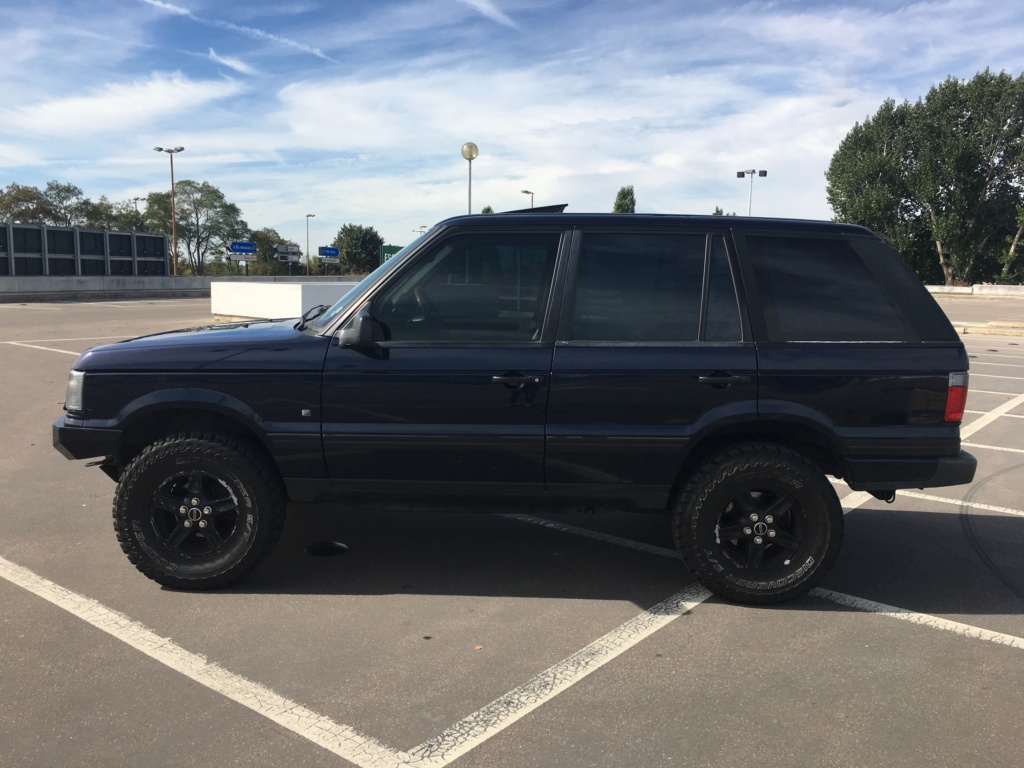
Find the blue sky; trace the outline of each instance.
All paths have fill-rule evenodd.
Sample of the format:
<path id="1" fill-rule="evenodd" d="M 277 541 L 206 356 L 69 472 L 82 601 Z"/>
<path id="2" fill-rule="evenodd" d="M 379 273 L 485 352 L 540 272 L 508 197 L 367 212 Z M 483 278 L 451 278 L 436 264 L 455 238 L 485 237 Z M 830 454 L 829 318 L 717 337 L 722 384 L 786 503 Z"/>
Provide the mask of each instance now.
<path id="1" fill-rule="evenodd" d="M 608 211 L 620 186 L 635 185 L 638 212 L 709 213 L 716 207 L 746 213 L 750 183 L 735 176 L 743 168 L 768 169 L 753 185 L 754 215 L 828 219 L 824 172 L 843 135 L 888 98 L 915 100 L 950 74 L 966 79 L 985 68 L 1024 72 L 1024 3 L 963 0 L 832 2 L 797 1 L 365 0 L 0 0 L 0 186 L 70 180 L 89 196 L 123 200 L 169 186 L 167 155 L 152 152 L 153 145 L 186 147 L 175 159 L 176 177 L 211 182 L 239 206 L 251 227 L 269 226 L 304 246 L 308 212 L 312 247 L 330 242 L 342 223 L 373 225 L 390 243 L 405 244 L 417 228 L 466 211 L 467 166 L 459 147 L 472 140 L 481 150 L 473 165 L 473 208 L 513 209 L 530 205 L 522 189 L 534 190 L 536 205 L 568 202 L 571 211 Z"/>

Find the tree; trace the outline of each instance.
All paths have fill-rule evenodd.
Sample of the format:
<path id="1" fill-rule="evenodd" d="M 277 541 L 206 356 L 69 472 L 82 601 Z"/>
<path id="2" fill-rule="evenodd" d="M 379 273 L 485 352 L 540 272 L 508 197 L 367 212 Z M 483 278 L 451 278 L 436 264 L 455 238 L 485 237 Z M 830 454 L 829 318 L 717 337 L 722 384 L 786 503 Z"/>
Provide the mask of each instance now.
<path id="1" fill-rule="evenodd" d="M 216 253 L 222 253 L 232 240 L 245 240 L 249 235 L 249 229 L 237 205 L 228 203 L 220 190 L 206 182 L 199 183 L 191 180 L 183 180 L 175 183 L 175 206 L 179 262 L 184 261 L 188 271 L 195 275 L 204 275 L 204 264 Z M 145 219 L 150 231 L 171 233 L 170 193 L 150 193 L 147 199 Z"/>
<path id="2" fill-rule="evenodd" d="M 47 210 L 47 202 L 38 188 L 30 186 L 19 185 L 13 182 L 0 192 L 0 221 L 14 223 L 43 223 Z"/>
<path id="3" fill-rule="evenodd" d="M 1021 226 L 1017 221 L 1024 204 L 1024 78 L 984 71 L 968 82 L 950 77 L 914 104 L 886 101 L 874 116 L 854 126 L 838 148 L 826 173 L 828 198 L 838 220 L 861 224 L 876 231 L 904 256 L 924 280 L 939 274 L 947 285 L 1014 275 L 1019 255 L 1012 238 Z"/>
<path id="4" fill-rule="evenodd" d="M 352 224 L 346 224 L 341 227 L 332 244 L 340 250 L 339 265 L 342 273 L 353 274 L 367 274 L 380 264 L 380 249 L 384 244 L 384 240 L 374 228 Z"/>
<path id="5" fill-rule="evenodd" d="M 278 260 L 277 245 L 290 244 L 275 229 L 263 228 L 250 234 L 250 240 L 256 244 L 256 261 L 249 265 L 249 272 L 253 275 L 285 275 L 289 273 L 288 264 Z"/>
<path id="6" fill-rule="evenodd" d="M 84 226 L 119 231 L 130 231 L 147 232 L 145 213 L 137 210 L 133 201 L 124 201 L 112 204 L 106 196 L 101 196 L 98 200 L 87 208 Z"/>
<path id="7" fill-rule="evenodd" d="M 736 216 L 736 212 L 727 213 L 719 206 L 716 205 L 715 209 L 712 215 L 715 216 Z"/>
<path id="8" fill-rule="evenodd" d="M 85 197 L 81 189 L 72 183 L 62 183 L 55 180 L 47 183 L 42 195 L 46 203 L 46 210 L 43 223 L 59 227 L 73 227 L 85 225 L 93 203 Z"/>
<path id="9" fill-rule="evenodd" d="M 633 185 L 621 187 L 616 196 L 613 206 L 612 213 L 635 213 L 636 203 Z"/>
<path id="10" fill-rule="evenodd" d="M 487 205 L 481 210 L 481 214 L 494 214 L 495 212 L 492 206 L 491 205 Z"/>

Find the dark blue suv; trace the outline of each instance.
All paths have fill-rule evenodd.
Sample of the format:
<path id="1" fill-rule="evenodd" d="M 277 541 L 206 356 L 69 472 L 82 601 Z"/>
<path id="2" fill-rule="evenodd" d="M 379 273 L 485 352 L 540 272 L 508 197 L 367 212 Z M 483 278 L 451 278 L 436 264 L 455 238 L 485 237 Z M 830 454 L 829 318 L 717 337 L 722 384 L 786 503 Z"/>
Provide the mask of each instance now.
<path id="1" fill-rule="evenodd" d="M 820 580 L 838 556 L 843 514 L 828 475 L 887 500 L 896 489 L 969 483 L 976 460 L 960 449 L 959 430 L 967 392 L 968 362 L 964 347 L 942 311 L 898 255 L 867 229 L 841 224 L 740 218 L 562 213 L 458 217 L 442 222 L 316 317 L 212 326 L 166 333 L 90 349 L 73 365 L 64 415 L 54 424 L 54 445 L 69 458 L 102 457 L 102 469 L 118 483 L 113 512 L 120 545 L 139 570 L 164 585 L 198 589 L 225 585 L 260 563 L 281 533 L 287 502 L 333 501 L 340 505 L 487 510 L 641 509 L 667 512 L 680 551 L 693 575 L 718 594 L 743 602 L 772 603 L 803 593 Z"/>

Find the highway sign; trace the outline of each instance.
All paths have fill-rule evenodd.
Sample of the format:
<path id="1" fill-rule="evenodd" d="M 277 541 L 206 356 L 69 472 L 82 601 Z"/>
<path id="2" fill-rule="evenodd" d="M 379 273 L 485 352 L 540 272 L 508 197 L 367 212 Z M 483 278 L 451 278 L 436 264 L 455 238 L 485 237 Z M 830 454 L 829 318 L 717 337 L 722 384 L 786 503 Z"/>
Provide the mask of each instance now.
<path id="1" fill-rule="evenodd" d="M 323 256 L 319 259 L 321 263 L 330 264 L 336 264 L 340 263 L 340 258 L 338 257 Z"/>
<path id="2" fill-rule="evenodd" d="M 230 260 L 238 262 L 254 262 L 257 260 L 255 254 L 245 253 L 229 253 L 226 257 Z"/>
<path id="3" fill-rule="evenodd" d="M 382 245 L 380 249 L 381 253 L 381 264 L 388 260 L 401 251 L 403 246 L 386 245 Z"/>
<path id="4" fill-rule="evenodd" d="M 247 241 L 234 241 L 230 243 L 229 250 L 233 253 L 255 254 L 257 250 L 257 247 L 255 243 Z"/>
<path id="5" fill-rule="evenodd" d="M 296 254 L 301 252 L 299 246 L 294 244 L 279 244 L 276 248 L 278 253 L 292 253 Z"/>
<path id="6" fill-rule="evenodd" d="M 321 246 L 318 250 L 319 256 L 324 257 L 339 257 L 340 253 L 339 249 L 334 247 L 325 246 Z M 335 262 L 327 262 L 330 263 L 337 263 Z"/>

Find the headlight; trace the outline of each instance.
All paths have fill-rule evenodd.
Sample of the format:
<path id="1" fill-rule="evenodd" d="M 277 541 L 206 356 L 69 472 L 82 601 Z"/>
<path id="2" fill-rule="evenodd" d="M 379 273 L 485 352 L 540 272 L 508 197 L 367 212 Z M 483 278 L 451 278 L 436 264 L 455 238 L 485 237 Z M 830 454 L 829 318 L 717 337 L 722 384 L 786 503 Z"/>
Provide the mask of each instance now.
<path id="1" fill-rule="evenodd" d="M 83 411 L 83 394 L 85 375 L 84 371 L 71 370 L 68 379 L 66 394 L 65 410 L 72 411 Z"/>

